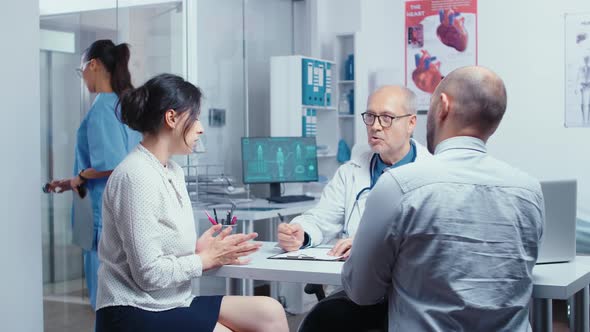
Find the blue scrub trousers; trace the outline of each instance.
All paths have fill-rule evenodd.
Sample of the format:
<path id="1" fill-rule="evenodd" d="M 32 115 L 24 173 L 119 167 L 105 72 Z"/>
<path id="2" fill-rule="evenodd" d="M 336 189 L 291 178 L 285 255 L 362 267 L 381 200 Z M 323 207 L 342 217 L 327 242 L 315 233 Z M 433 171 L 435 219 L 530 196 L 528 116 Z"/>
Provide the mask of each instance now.
<path id="1" fill-rule="evenodd" d="M 96 228 L 95 225 L 94 234 L 94 238 L 93 243 L 92 250 L 83 250 L 84 264 L 84 270 L 86 282 L 87 287 L 89 291 L 90 303 L 93 309 L 96 310 L 96 301 L 98 282 L 98 271 L 100 263 L 97 250 L 100 239 L 101 232 L 101 228 Z"/>
<path id="2" fill-rule="evenodd" d="M 98 275 L 99 261 L 98 254 L 96 250 L 89 250 L 91 251 L 84 250 L 84 268 L 86 283 L 87 287 L 89 291 L 90 303 L 93 309 L 96 310 L 96 300 L 98 281 Z"/>

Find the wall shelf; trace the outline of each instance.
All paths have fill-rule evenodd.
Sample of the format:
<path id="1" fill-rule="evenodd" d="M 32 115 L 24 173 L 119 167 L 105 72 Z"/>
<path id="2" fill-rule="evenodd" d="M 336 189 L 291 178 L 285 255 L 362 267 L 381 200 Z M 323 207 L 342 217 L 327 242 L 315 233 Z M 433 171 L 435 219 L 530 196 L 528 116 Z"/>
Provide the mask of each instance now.
<path id="1" fill-rule="evenodd" d="M 354 147 L 357 128 L 357 123 L 360 119 L 356 112 L 352 113 L 346 112 L 355 106 L 357 95 L 357 86 L 359 82 L 359 78 L 355 76 L 356 70 L 356 59 L 353 64 L 353 75 L 347 75 L 347 71 L 349 70 L 347 60 L 351 54 L 356 58 L 356 33 L 348 33 L 337 35 L 334 41 L 334 53 L 336 65 L 335 76 L 337 90 L 333 99 L 338 103 L 338 120 L 338 132 L 339 139 L 343 139 L 350 148 Z M 353 105 L 349 105 L 352 101 Z M 352 98 L 349 97 L 352 93 Z"/>
<path id="2" fill-rule="evenodd" d="M 320 110 L 331 111 L 335 111 L 338 109 L 334 106 L 326 106 L 308 105 L 302 105 L 301 108 L 310 109 Z"/>

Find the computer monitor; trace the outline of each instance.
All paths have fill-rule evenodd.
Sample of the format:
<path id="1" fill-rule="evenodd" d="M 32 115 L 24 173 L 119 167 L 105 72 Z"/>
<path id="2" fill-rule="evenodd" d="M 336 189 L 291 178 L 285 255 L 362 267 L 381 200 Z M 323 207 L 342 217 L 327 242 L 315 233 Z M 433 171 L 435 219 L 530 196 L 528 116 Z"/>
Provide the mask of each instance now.
<path id="1" fill-rule="evenodd" d="M 243 180 L 244 184 L 252 184 L 269 183 L 271 190 L 271 197 L 277 197 L 281 196 L 280 184 L 286 182 L 309 182 L 318 181 L 317 156 L 317 149 L 315 137 L 242 137 L 242 158 Z"/>

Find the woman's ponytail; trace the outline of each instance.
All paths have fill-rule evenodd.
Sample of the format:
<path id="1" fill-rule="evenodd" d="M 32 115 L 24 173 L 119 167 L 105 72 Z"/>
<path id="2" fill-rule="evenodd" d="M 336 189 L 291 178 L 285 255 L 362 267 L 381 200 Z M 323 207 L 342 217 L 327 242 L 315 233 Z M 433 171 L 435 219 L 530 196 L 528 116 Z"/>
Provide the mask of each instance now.
<path id="1" fill-rule="evenodd" d="M 131 76 L 128 67 L 130 56 L 129 44 L 124 43 L 116 45 L 110 40 L 105 39 L 103 40 L 98 40 L 91 44 L 84 52 L 84 61 L 88 61 L 94 59 L 98 59 L 103 65 L 110 75 L 110 84 L 112 89 L 120 99 L 125 90 L 126 91 L 133 88 L 131 81 Z"/>
<path id="2" fill-rule="evenodd" d="M 121 121 L 134 130 L 141 132 L 149 132 L 153 127 L 149 122 L 149 117 L 147 117 L 147 122 L 145 115 L 148 107 L 147 106 L 150 98 L 148 89 L 144 86 L 134 89 L 127 89 L 120 98 L 121 116 Z"/>
<path id="3" fill-rule="evenodd" d="M 202 94 L 200 89 L 178 76 L 170 74 L 161 74 L 152 78 L 139 88 L 126 91 L 120 99 L 121 117 L 122 122 L 126 124 L 131 128 L 144 134 L 157 134 L 164 124 L 166 111 L 173 110 L 177 115 L 188 114 L 184 123 L 183 134 L 185 138 L 189 130 L 198 119 Z"/>
<path id="4" fill-rule="evenodd" d="M 126 90 L 133 89 L 130 73 L 128 67 L 130 56 L 130 52 L 128 44 L 123 43 L 116 46 L 112 49 L 114 61 L 114 63 L 111 74 L 111 86 L 114 92 L 120 97 Z"/>

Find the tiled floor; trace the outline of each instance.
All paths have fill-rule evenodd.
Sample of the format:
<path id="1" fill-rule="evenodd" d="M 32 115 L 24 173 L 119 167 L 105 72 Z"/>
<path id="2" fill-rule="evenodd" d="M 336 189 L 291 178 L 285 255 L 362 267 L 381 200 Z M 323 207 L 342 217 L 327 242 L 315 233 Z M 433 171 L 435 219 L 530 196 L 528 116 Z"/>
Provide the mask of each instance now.
<path id="1" fill-rule="evenodd" d="M 89 304 L 65 303 L 50 301 L 44 301 L 44 320 L 45 332 L 94 332 L 94 321 L 95 315 Z M 294 316 L 287 316 L 288 320 L 290 331 L 297 331 L 297 328 L 304 315 L 296 315 Z"/>
<path id="2" fill-rule="evenodd" d="M 94 313 L 88 304 L 67 303 L 51 301 L 44 301 L 44 314 L 45 332 L 94 332 Z M 554 332 L 565 332 L 569 330 L 565 313 L 566 307 L 564 302 L 554 302 Z M 288 316 L 290 331 L 297 331 L 297 328 L 304 315 Z"/>

